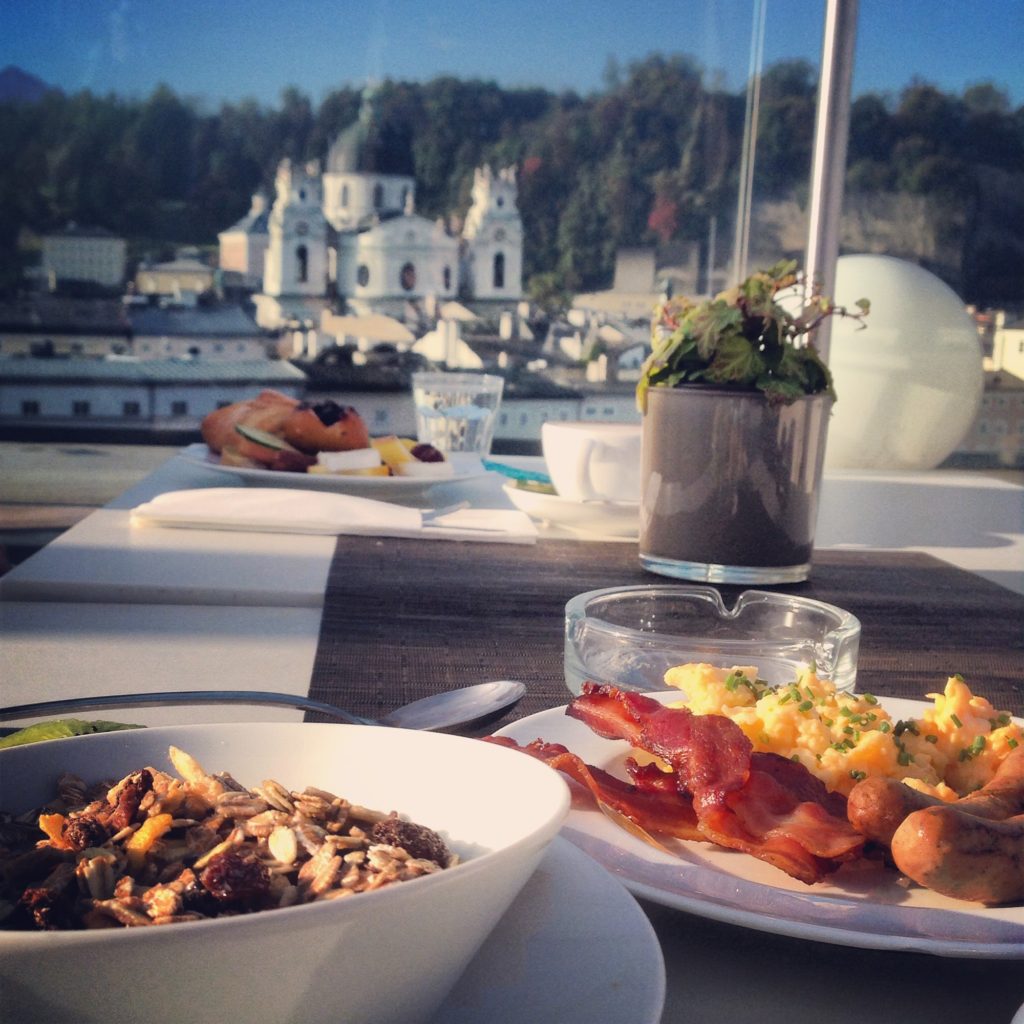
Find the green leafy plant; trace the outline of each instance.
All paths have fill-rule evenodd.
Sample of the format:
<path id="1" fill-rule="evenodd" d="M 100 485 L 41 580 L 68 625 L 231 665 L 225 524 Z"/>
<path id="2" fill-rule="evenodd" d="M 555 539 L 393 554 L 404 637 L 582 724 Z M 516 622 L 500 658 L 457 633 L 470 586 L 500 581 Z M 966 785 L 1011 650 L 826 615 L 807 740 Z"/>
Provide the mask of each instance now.
<path id="1" fill-rule="evenodd" d="M 645 362 L 637 388 L 639 410 L 645 411 L 648 391 L 651 387 L 673 388 L 688 384 L 703 384 L 761 391 L 771 404 L 787 404 L 804 395 L 827 393 L 835 397 L 831 374 L 812 343 L 814 329 L 826 318 L 835 314 L 862 322 L 871 307 L 867 299 L 857 301 L 856 312 L 837 306 L 813 287 L 795 313 L 779 301 L 780 292 L 803 289 L 805 282 L 792 259 L 753 274 L 737 286 L 699 303 L 685 297 L 672 297 L 658 307 L 652 322 L 652 353 Z"/>

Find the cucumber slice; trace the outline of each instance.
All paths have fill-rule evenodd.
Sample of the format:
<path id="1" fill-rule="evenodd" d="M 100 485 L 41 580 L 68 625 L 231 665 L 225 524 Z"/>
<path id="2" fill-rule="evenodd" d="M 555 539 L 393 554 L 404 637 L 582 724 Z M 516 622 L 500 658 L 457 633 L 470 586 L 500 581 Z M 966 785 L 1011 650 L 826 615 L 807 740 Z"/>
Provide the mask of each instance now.
<path id="1" fill-rule="evenodd" d="M 264 430 L 238 423 L 234 428 L 242 437 L 254 443 L 276 451 L 283 451 L 292 447 L 281 438 Z"/>
<path id="2" fill-rule="evenodd" d="M 141 728 L 142 726 L 101 720 L 91 721 L 71 718 L 35 723 L 10 734 L 0 739 L 0 749 L 4 749 L 45 740 L 57 739 L 94 733 Z"/>

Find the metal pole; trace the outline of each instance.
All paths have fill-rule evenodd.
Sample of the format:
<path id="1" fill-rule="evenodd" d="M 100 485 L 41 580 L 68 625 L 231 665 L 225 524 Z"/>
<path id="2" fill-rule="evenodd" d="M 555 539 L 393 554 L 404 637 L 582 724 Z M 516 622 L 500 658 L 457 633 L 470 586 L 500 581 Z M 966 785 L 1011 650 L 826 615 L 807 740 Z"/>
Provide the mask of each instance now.
<path id="1" fill-rule="evenodd" d="M 834 296 L 836 263 L 839 251 L 841 214 L 849 128 L 851 88 L 859 0 L 826 0 L 826 12 L 810 186 L 809 229 L 805 265 L 808 281 L 820 284 L 825 295 Z M 830 341 L 830 320 L 826 319 L 818 327 L 815 344 L 822 358 L 827 361 Z"/>
<path id="2" fill-rule="evenodd" d="M 752 214 L 753 181 L 760 101 L 760 93 L 763 64 L 766 12 L 767 0 L 756 0 L 752 30 L 750 58 L 740 172 L 740 183 L 737 208 L 733 258 L 733 283 L 738 283 L 746 277 L 749 252 L 750 223 Z"/>

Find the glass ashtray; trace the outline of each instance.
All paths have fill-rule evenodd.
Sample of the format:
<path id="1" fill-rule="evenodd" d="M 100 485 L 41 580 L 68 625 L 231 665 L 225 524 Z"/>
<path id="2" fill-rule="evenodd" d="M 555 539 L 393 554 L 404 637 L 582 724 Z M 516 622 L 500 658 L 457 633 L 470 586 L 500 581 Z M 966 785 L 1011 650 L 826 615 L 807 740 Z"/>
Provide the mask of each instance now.
<path id="1" fill-rule="evenodd" d="M 842 608 L 807 598 L 756 590 L 743 591 L 730 609 L 716 588 L 703 586 L 636 586 L 599 589 L 577 595 L 566 604 L 564 665 L 567 687 L 578 695 L 585 680 L 640 691 L 666 689 L 663 678 L 667 668 L 699 661 L 722 667 L 756 666 L 760 678 L 774 686 L 791 682 L 800 670 L 813 663 L 820 678 L 829 679 L 840 691 L 854 691 L 861 626 L 857 618 Z"/>

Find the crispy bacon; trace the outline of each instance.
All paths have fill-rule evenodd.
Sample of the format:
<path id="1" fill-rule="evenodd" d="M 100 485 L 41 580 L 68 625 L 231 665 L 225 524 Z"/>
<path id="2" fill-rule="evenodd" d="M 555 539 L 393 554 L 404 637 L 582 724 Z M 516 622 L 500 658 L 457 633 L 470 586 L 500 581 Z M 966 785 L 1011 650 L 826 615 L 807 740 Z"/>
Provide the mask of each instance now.
<path id="1" fill-rule="evenodd" d="M 523 747 L 506 737 L 490 736 L 487 741 L 526 752 L 566 775 L 587 789 L 595 801 L 606 805 L 647 831 L 654 831 L 683 840 L 703 840 L 691 802 L 680 797 L 675 785 L 652 784 L 642 785 L 627 783 L 598 768 L 587 764 L 561 744 L 546 743 L 538 738 Z M 647 767 L 659 776 L 671 778 L 652 765 Z"/>
<path id="2" fill-rule="evenodd" d="M 865 839 L 847 822 L 845 797 L 831 792 L 802 765 L 770 753 L 756 752 L 737 724 L 722 715 L 695 715 L 686 708 L 668 708 L 649 697 L 587 682 L 580 694 L 565 711 L 604 738 L 622 740 L 661 759 L 672 771 L 629 759 L 625 767 L 633 783 L 626 783 L 585 762 L 562 746 L 537 740 L 522 749 L 583 784 L 597 801 L 606 804 L 648 832 L 702 840 L 750 854 L 809 884 L 820 880 L 860 853 Z"/>
<path id="3" fill-rule="evenodd" d="M 721 715 L 694 715 L 687 709 L 671 709 L 644 695 L 587 683 L 580 697 L 571 702 L 566 711 L 569 716 L 579 719 L 604 738 L 621 739 L 662 759 L 675 770 L 680 789 L 690 795 L 699 808 L 718 804 L 731 792 L 743 786 L 749 771 L 751 743 L 734 722 Z"/>
<path id="4" fill-rule="evenodd" d="M 737 724 L 721 715 L 695 715 L 685 708 L 667 708 L 649 697 L 589 683 L 567 709 L 567 714 L 584 722 L 605 738 L 622 739 L 664 760 L 671 768 L 679 798 L 691 801 L 702 835 L 716 844 L 749 853 L 808 883 L 821 880 L 843 861 L 858 856 L 864 840 L 847 821 L 843 796 L 831 792 L 803 766 L 774 754 L 756 753 Z M 653 784 L 648 774 L 646 786 Z"/>

